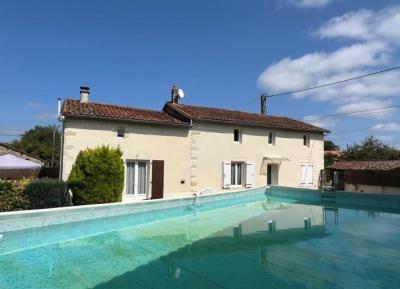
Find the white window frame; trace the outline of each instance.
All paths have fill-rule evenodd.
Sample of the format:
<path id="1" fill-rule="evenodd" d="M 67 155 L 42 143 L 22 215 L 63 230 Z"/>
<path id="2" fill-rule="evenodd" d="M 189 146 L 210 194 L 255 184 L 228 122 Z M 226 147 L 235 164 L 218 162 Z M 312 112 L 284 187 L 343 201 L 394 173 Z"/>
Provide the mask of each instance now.
<path id="1" fill-rule="evenodd" d="M 246 163 L 244 162 L 236 161 L 232 161 L 231 164 L 231 170 L 233 165 L 235 167 L 234 172 L 235 175 L 234 176 L 235 183 L 232 183 L 232 173 L 231 176 L 231 187 L 244 187 L 246 183 L 245 178 L 245 171 Z M 241 167 L 241 173 L 240 171 L 241 177 L 240 175 L 241 182 L 242 183 L 238 184 L 239 171 L 238 168 L 239 164 Z"/>
<path id="2" fill-rule="evenodd" d="M 126 161 L 125 186 L 125 198 L 128 200 L 142 200 L 146 199 L 149 195 L 150 187 L 150 161 L 146 160 L 128 160 Z M 146 164 L 145 169 L 145 182 L 146 180 L 145 187 L 145 193 L 143 194 L 139 194 L 138 192 L 139 176 L 139 163 L 144 163 Z M 132 194 L 128 194 L 128 187 L 127 189 L 128 181 L 128 163 L 133 163 L 135 172 L 134 176 L 133 185 L 133 192 Z"/>

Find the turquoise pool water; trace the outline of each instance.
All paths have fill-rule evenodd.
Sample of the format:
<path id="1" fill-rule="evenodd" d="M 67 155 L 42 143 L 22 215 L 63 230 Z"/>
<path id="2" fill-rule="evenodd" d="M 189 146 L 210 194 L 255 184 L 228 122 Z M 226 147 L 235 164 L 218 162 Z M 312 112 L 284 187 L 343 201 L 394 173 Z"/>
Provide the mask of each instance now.
<path id="1" fill-rule="evenodd" d="M 98 289 L 151 288 L 301 288 L 400 288 L 400 214 L 358 209 L 343 209 L 332 206 L 300 204 L 288 199 L 268 199 L 263 193 L 254 197 L 200 205 L 197 210 L 187 207 L 142 214 L 136 214 L 6 233 L 0 243 L 0 289 L 30 288 L 35 289 L 94 288 Z M 311 218 L 312 228 L 304 229 L 304 217 Z M 268 231 L 268 223 L 273 219 L 276 223 L 276 230 Z"/>

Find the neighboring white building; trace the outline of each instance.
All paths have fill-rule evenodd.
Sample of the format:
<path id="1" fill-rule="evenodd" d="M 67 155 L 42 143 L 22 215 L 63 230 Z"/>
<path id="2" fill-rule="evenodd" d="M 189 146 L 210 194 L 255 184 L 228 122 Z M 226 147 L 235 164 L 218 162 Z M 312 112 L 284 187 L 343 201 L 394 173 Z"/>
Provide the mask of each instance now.
<path id="1" fill-rule="evenodd" d="M 80 100 L 65 99 L 60 114 L 63 121 L 63 131 L 61 173 L 63 180 L 68 179 L 69 174 L 79 152 L 89 147 L 93 148 L 104 144 L 113 147 L 120 147 L 123 153 L 126 178 L 124 192 L 124 201 L 188 195 L 209 188 L 217 191 L 268 185 L 317 188 L 320 171 L 324 168 L 324 152 L 323 147 L 325 130 L 290 118 L 180 104 L 175 97 L 164 105 L 163 111 L 157 111 L 90 102 L 88 88 L 82 88 Z"/>

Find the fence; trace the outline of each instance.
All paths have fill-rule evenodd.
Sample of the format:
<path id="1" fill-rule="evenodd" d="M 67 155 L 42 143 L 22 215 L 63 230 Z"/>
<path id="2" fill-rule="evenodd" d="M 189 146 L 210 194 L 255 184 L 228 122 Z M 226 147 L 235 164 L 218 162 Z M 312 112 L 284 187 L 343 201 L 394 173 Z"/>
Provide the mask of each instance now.
<path id="1" fill-rule="evenodd" d="M 385 171 L 363 170 L 350 170 L 344 171 L 344 180 L 346 183 L 355 184 L 372 185 L 379 186 L 400 187 L 400 168 L 395 170 Z"/>
<path id="2" fill-rule="evenodd" d="M 42 178 L 46 177 L 51 178 L 58 178 L 59 176 L 59 168 L 55 167 L 43 167 L 39 169 L 0 169 L 0 179 L 11 179 L 32 178 Z"/>

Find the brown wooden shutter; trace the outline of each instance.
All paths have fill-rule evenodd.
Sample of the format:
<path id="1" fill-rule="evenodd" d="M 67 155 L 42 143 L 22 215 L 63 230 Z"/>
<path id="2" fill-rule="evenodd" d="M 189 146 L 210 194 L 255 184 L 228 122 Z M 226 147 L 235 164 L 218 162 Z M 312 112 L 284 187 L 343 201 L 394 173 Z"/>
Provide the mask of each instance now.
<path id="1" fill-rule="evenodd" d="M 152 163 L 152 189 L 151 198 L 154 199 L 159 199 L 163 198 L 164 186 L 164 161 L 162 160 L 153 160 Z"/>

